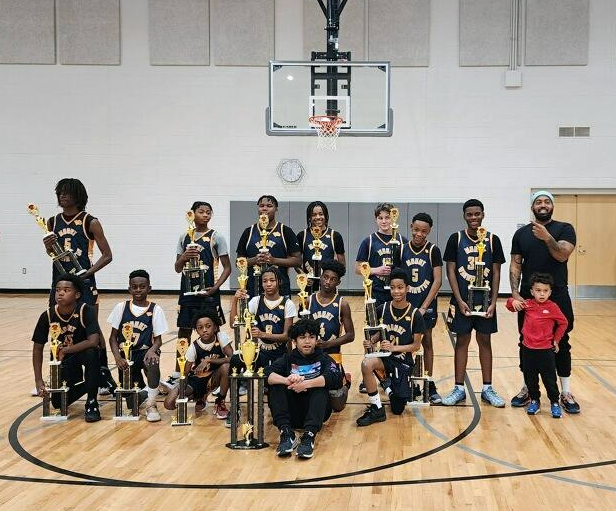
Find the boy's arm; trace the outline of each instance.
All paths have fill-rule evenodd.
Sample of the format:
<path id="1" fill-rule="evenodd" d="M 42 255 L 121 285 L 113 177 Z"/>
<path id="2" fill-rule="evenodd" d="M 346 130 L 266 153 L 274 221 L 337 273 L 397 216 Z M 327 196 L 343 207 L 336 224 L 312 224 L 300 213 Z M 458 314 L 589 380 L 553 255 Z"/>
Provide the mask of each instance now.
<path id="1" fill-rule="evenodd" d="M 355 337 L 354 325 L 352 321 L 350 306 L 345 300 L 341 300 L 340 305 L 340 317 L 345 331 L 344 335 L 326 342 L 319 341 L 318 346 L 321 347 L 326 346 L 329 348 L 337 347 L 352 342 Z"/>
<path id="2" fill-rule="evenodd" d="M 490 318 L 493 317 L 496 309 L 500 282 L 501 263 L 493 263 L 492 267 L 491 298 L 491 302 L 486 312 L 486 318 Z"/>
<path id="3" fill-rule="evenodd" d="M 460 310 L 464 315 L 469 315 L 471 311 L 467 303 L 462 299 L 457 280 L 455 271 L 457 271 L 455 267 L 456 263 L 452 261 L 446 261 L 446 269 L 448 278 L 452 292 Z"/>
<path id="4" fill-rule="evenodd" d="M 116 328 L 112 327 L 110 336 L 109 337 L 109 345 L 116 363 L 120 368 L 124 370 L 127 368 L 125 367 L 120 367 L 124 365 L 124 361 L 121 356 L 119 345 L 117 337 L 118 331 Z"/>
<path id="5" fill-rule="evenodd" d="M 429 292 L 425 299 L 420 308 L 424 313 L 436 297 L 441 287 L 442 283 L 442 266 L 437 266 L 433 268 L 433 281 L 430 288 Z"/>
<path id="6" fill-rule="evenodd" d="M 266 374 L 268 383 L 272 385 L 289 385 L 290 383 L 288 377 L 281 375 L 287 371 L 287 361 L 288 355 L 286 354 L 276 360 L 265 369 L 265 374 Z"/>
<path id="7" fill-rule="evenodd" d="M 93 275 L 107 265 L 112 261 L 112 252 L 108 242 L 104 234 L 102 226 L 98 219 L 93 219 L 90 224 L 90 231 L 93 236 L 97 246 L 102 255 L 99 258 L 81 277 L 85 279 Z"/>
<path id="8" fill-rule="evenodd" d="M 100 337 L 98 333 L 93 333 L 88 336 L 86 340 L 66 347 L 61 348 L 64 355 L 68 354 L 72 354 L 79 353 L 86 350 L 90 348 L 94 348 L 99 346 L 99 337 Z"/>
<path id="9" fill-rule="evenodd" d="M 257 337 L 263 340 L 266 340 L 275 343 L 285 343 L 289 340 L 288 336 L 288 332 L 293 323 L 294 318 L 290 317 L 291 318 L 285 318 L 284 323 L 284 329 L 282 333 L 278 334 L 271 333 L 269 334 L 260 330 L 255 327 L 253 329 L 258 331 Z"/>
<path id="10" fill-rule="evenodd" d="M 222 265 L 223 269 L 219 277 L 214 285 L 210 290 L 210 295 L 216 293 L 224 283 L 228 279 L 231 274 L 231 265 L 230 260 L 228 254 L 220 255 L 219 260 Z"/>
<path id="11" fill-rule="evenodd" d="M 560 342 L 565 333 L 568 326 L 568 321 L 557 304 L 553 304 L 552 311 L 552 316 L 556 323 L 556 328 L 554 334 L 554 341 L 556 344 Z"/>
<path id="12" fill-rule="evenodd" d="M 144 362 L 150 365 L 159 363 L 160 358 L 158 352 L 162 345 L 162 336 L 158 335 L 153 337 L 153 342 L 151 347 L 149 348 L 144 357 Z"/>

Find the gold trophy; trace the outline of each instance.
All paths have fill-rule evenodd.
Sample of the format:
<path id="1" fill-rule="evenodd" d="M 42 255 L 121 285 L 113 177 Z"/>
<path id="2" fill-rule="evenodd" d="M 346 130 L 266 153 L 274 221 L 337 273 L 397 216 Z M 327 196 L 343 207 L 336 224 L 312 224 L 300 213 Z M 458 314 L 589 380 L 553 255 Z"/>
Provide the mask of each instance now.
<path id="1" fill-rule="evenodd" d="M 195 257 L 191 257 L 186 263 L 182 271 L 184 279 L 184 295 L 202 295 L 206 293 L 205 275 L 208 268 L 202 261 L 199 256 Z M 190 209 L 186 214 L 186 218 L 188 225 L 187 233 L 189 237 L 190 241 L 186 248 L 195 248 L 200 250 L 201 246 L 195 242 L 195 236 L 196 230 L 194 212 Z"/>
<path id="2" fill-rule="evenodd" d="M 360 262 L 360 271 L 363 277 L 363 285 L 365 293 L 364 297 L 365 313 L 364 332 L 365 340 L 370 340 L 375 332 L 380 332 L 383 336 L 385 332 L 385 328 L 381 321 L 379 321 L 376 309 L 376 300 L 372 296 L 372 283 L 370 276 L 371 266 L 366 262 Z M 366 356 L 387 356 L 390 354 L 380 354 L 384 352 L 375 351 L 371 348 L 366 350 Z"/>
<path id="3" fill-rule="evenodd" d="M 311 272 L 307 278 L 318 280 L 321 274 L 320 265 L 322 259 L 322 255 L 321 250 L 323 250 L 324 246 L 323 242 L 321 241 L 321 237 L 324 233 L 320 227 L 315 226 L 310 229 L 313 239 L 312 247 L 314 250 L 312 257 Z"/>
<path id="4" fill-rule="evenodd" d="M 429 397 L 429 378 L 426 370 L 425 372 L 423 346 L 414 355 L 414 362 L 413 371 L 410 378 L 412 397 L 409 403 L 410 406 L 415 407 L 425 407 L 430 406 Z M 419 384 L 421 381 L 422 389 L 421 394 L 415 396 L 414 389 L 414 384 Z"/>
<path id="5" fill-rule="evenodd" d="M 122 334 L 124 341 L 121 347 L 124 353 L 124 358 L 128 364 L 128 368 L 122 371 L 120 386 L 115 391 L 115 413 L 114 420 L 129 421 L 139 421 L 139 394 L 140 390 L 137 384 L 131 385 L 131 381 L 133 378 L 132 372 L 134 363 L 131 359 L 131 350 L 134 346 L 136 341 L 133 337 L 133 325 L 130 323 L 124 323 L 122 327 Z M 124 397 L 130 405 L 129 406 L 130 410 L 124 410 Z"/>
<path id="6" fill-rule="evenodd" d="M 399 212 L 398 208 L 394 207 L 390 211 L 391 224 L 392 230 L 392 237 L 388 245 L 391 252 L 391 257 L 387 257 L 383 258 L 383 264 L 391 268 L 399 266 L 399 261 L 401 244 L 398 238 L 398 232 L 399 226 L 398 222 L 399 216 Z M 385 281 L 384 290 L 390 290 L 390 276 L 388 275 L 384 277 Z"/>
<path id="7" fill-rule="evenodd" d="M 43 397 L 43 415 L 40 420 L 47 421 L 64 421 L 68 419 L 68 407 L 67 396 L 68 388 L 65 382 L 61 380 L 61 362 L 57 358 L 58 350 L 61 344 L 58 338 L 62 332 L 60 323 L 56 322 L 51 322 L 49 326 L 51 360 L 49 362 L 49 368 L 50 376 Z M 50 408 L 51 396 L 56 393 L 60 395 L 60 407 L 58 411 L 52 412 Z"/>
<path id="8" fill-rule="evenodd" d="M 180 372 L 178 395 L 176 402 L 177 407 L 175 416 L 172 422 L 172 426 L 179 426 L 192 425 L 192 418 L 188 416 L 188 400 L 186 396 L 186 376 L 184 372 L 185 370 L 186 360 L 185 355 L 189 346 L 189 341 L 185 338 L 178 338 L 176 345 L 176 350 L 179 356 L 177 360 Z"/>
<path id="9" fill-rule="evenodd" d="M 56 269 L 60 273 L 65 273 L 74 274 L 79 276 L 86 272 L 82 267 L 73 251 L 69 248 L 63 249 L 56 239 L 48 253 Z M 55 233 L 48 231 L 46 219 L 40 216 L 38 208 L 35 204 L 29 203 L 27 206 L 28 212 L 34 217 L 37 224 L 42 228 L 45 233 L 44 239 L 53 236 Z M 71 268 L 67 269 L 61 262 L 70 263 Z"/>
<path id="10" fill-rule="evenodd" d="M 236 260 L 236 266 L 239 273 L 238 278 L 237 278 L 240 290 L 247 291 L 248 273 L 248 265 L 246 257 L 238 257 Z M 234 327 L 243 324 L 244 311 L 247 309 L 248 303 L 247 298 L 243 298 L 237 301 L 237 314 L 234 320 Z"/>
<path id="11" fill-rule="evenodd" d="M 308 292 L 306 290 L 308 283 L 308 276 L 303 273 L 297 275 L 296 281 L 299 288 L 298 296 L 300 300 L 300 306 L 301 310 L 299 314 L 304 317 L 310 315 L 307 305 Z"/>
<path id="12" fill-rule="evenodd" d="M 487 230 L 481 225 L 477 230 L 477 236 L 478 240 L 476 245 L 478 254 L 475 263 L 475 267 L 476 275 L 474 280 L 468 287 L 468 304 L 471 311 L 469 315 L 485 317 L 488 308 L 490 304 L 490 293 L 491 289 L 489 283 L 485 279 L 485 264 L 483 258 L 486 248 L 485 239 L 487 235 Z"/>
<path id="13" fill-rule="evenodd" d="M 246 367 L 246 370 L 241 375 L 245 377 L 252 377 L 254 374 L 254 363 L 256 360 L 260 351 L 258 345 L 254 340 L 252 336 L 253 316 L 247 308 L 244 313 L 245 339 L 240 348 L 240 359 Z"/>
<path id="14" fill-rule="evenodd" d="M 265 213 L 259 216 L 258 222 L 259 228 L 259 233 L 261 237 L 260 244 L 259 253 L 265 253 L 269 251 L 267 244 L 267 240 L 269 233 L 267 230 L 269 223 L 269 218 Z M 260 265 L 255 265 L 253 273 L 256 276 L 260 276 L 263 269 Z"/>

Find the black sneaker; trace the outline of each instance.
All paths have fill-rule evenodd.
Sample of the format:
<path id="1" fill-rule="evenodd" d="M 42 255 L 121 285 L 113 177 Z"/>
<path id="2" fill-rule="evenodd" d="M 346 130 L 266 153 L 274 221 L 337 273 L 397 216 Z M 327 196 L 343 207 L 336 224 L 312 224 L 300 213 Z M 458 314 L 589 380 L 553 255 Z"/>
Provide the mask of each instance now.
<path id="1" fill-rule="evenodd" d="M 362 381 L 359 385 L 359 393 L 363 394 L 367 394 L 367 390 Z"/>
<path id="2" fill-rule="evenodd" d="M 99 407 L 97 400 L 87 401 L 85 407 L 85 422 L 93 422 L 100 421 L 101 417 Z"/>
<path id="3" fill-rule="evenodd" d="M 380 385 L 383 390 L 386 391 L 391 388 L 392 383 L 391 378 L 386 378 L 380 382 Z"/>
<path id="4" fill-rule="evenodd" d="M 382 422 L 386 420 L 386 413 L 384 407 L 378 408 L 374 404 L 370 404 L 366 409 L 363 415 L 356 420 L 356 424 L 359 426 L 367 426 L 376 422 Z"/>
<path id="5" fill-rule="evenodd" d="M 314 449 L 315 438 L 315 434 L 310 431 L 305 431 L 297 448 L 296 454 L 298 458 L 312 458 Z"/>
<path id="6" fill-rule="evenodd" d="M 428 384 L 429 400 L 431 404 L 441 404 L 442 400 L 441 396 L 440 395 L 437 391 L 436 385 L 435 385 L 434 381 L 429 381 Z"/>
<path id="7" fill-rule="evenodd" d="M 565 411 L 570 414 L 576 414 L 580 413 L 580 406 L 575 400 L 571 393 L 561 393 L 560 402 Z"/>
<path id="8" fill-rule="evenodd" d="M 286 457 L 291 455 L 297 444 L 297 439 L 292 429 L 288 428 L 284 428 L 281 432 L 280 437 L 280 441 L 276 451 L 277 456 L 282 457 Z"/>
<path id="9" fill-rule="evenodd" d="M 512 398 L 510 402 L 512 407 L 523 407 L 528 405 L 532 401 L 528 393 L 527 387 L 524 385 L 518 394 Z"/>

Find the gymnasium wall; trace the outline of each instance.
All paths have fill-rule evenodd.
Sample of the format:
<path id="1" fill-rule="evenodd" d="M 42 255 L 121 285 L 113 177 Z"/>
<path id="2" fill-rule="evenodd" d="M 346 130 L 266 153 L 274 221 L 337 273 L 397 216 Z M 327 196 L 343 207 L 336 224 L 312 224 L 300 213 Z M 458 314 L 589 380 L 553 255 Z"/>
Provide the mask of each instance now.
<path id="1" fill-rule="evenodd" d="M 0 38 L 0 60 L 18 62 L 32 58 L 41 64 L 0 64 L 0 288 L 43 288 L 49 285 L 50 264 L 42 249 L 42 233 L 25 210 L 26 203 L 36 201 L 45 217 L 56 213 L 53 185 L 60 177 L 79 177 L 86 185 L 91 197 L 88 209 L 101 219 L 115 256 L 112 264 L 97 275 L 100 288 L 125 288 L 128 271 L 140 266 L 151 271 L 154 288 L 175 289 L 178 279 L 172 268 L 178 236 L 185 228 L 184 212 L 195 199 L 210 200 L 215 210 L 212 225 L 229 237 L 229 202 L 252 200 L 266 192 L 286 201 L 366 202 L 370 210 L 376 201 L 457 203 L 478 196 L 486 204 L 486 225 L 502 237 L 507 252 L 515 226 L 528 220 L 530 188 L 616 188 L 613 165 L 616 143 L 616 2 L 605 0 L 590 1 L 586 65 L 564 66 L 535 65 L 522 67 L 523 85 L 517 90 L 504 88 L 505 66 L 460 66 L 458 0 L 432 0 L 429 12 L 429 66 L 392 69 L 392 104 L 395 114 L 393 138 L 342 138 L 334 154 L 319 152 L 313 137 L 267 137 L 264 120 L 268 85 L 266 67 L 233 65 L 233 56 L 215 46 L 226 34 L 210 33 L 208 56 L 179 37 L 173 44 L 187 44 L 188 65 L 153 65 L 178 58 L 161 40 L 149 38 L 150 19 L 165 19 L 163 11 L 150 12 L 148 0 L 121 0 L 119 16 L 113 16 L 114 0 L 98 4 L 106 24 L 103 32 L 73 25 L 84 15 L 73 1 L 56 0 L 65 17 L 54 16 L 50 0 L 0 0 L 0 19 L 7 8 L 21 8 L 39 13 L 40 38 L 20 40 L 23 30 L 9 40 Z M 272 43 L 276 59 L 303 59 L 303 1 L 279 0 L 262 4 L 273 4 L 274 27 L 234 26 L 244 46 L 253 32 L 263 48 Z M 281 158 L 299 158 L 307 171 L 299 186 L 283 185 L 275 170 Z M 558 138 L 558 126 L 590 126 L 590 137 Z M 50 23 L 55 23 L 57 43 L 53 53 L 49 52 Z M 401 3 L 370 0 L 369 9 Z M 224 2 L 212 2 L 207 13 L 211 19 Z M 93 54 L 100 60 L 98 64 L 67 65 L 72 62 L 85 62 Z M 533 50 L 533 63 L 551 60 Z M 490 61 L 465 55 L 465 63 Z M 509 290 L 505 269 L 501 290 Z M 76 51 L 91 41 L 91 52 Z M 348 247 L 349 260 L 355 257 L 356 247 Z M 543 18 L 537 26 L 554 28 Z M 70 37 L 79 44 L 63 46 Z M 269 9 L 259 20 L 267 24 Z M 381 58 L 383 41 L 377 40 Z M 119 40 L 114 34 L 119 20 Z M 69 17 L 72 24 L 59 25 Z"/>

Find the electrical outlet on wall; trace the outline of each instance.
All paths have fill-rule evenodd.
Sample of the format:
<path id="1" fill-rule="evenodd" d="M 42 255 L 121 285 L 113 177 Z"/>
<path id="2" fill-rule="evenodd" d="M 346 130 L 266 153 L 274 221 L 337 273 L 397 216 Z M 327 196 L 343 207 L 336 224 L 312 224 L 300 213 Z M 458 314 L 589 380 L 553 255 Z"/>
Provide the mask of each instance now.
<path id="1" fill-rule="evenodd" d="M 22 274 L 26 275 L 25 274 L 27 273 L 27 269 L 25 267 L 23 268 L 22 269 Z"/>

